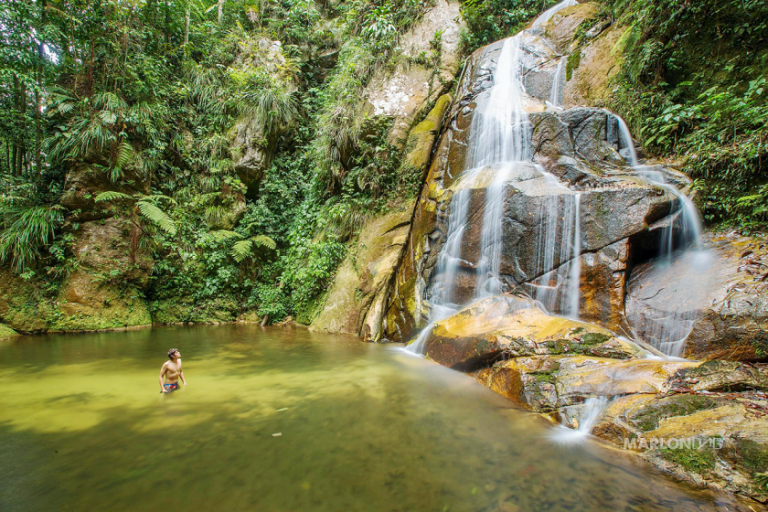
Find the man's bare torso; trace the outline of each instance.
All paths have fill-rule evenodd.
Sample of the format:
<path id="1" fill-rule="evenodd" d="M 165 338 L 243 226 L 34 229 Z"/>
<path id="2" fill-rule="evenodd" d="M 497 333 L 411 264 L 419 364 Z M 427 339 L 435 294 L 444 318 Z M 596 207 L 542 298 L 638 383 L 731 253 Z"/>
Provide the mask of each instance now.
<path id="1" fill-rule="evenodd" d="M 170 384 L 177 383 L 179 378 L 179 375 L 181 371 L 181 360 L 179 359 L 178 363 L 171 361 L 165 362 L 165 372 L 164 374 L 165 382 Z"/>

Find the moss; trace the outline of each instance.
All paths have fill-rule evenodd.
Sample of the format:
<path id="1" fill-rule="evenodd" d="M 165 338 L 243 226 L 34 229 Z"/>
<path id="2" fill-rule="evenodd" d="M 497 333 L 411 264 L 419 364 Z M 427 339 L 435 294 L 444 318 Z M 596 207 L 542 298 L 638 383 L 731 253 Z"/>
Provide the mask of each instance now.
<path id="1" fill-rule="evenodd" d="M 664 448 L 659 451 L 659 455 L 666 460 L 680 465 L 688 471 L 700 474 L 704 474 L 715 468 L 715 456 L 713 450 L 706 445 L 699 448 Z"/>
<path id="2" fill-rule="evenodd" d="M 587 345 L 592 345 L 601 344 L 606 342 L 611 339 L 610 335 L 602 333 L 589 333 L 582 336 L 582 341 Z"/>
<path id="3" fill-rule="evenodd" d="M 768 445 L 762 444 L 749 439 L 735 439 L 739 455 L 744 466 L 753 472 L 764 472 L 768 471 Z"/>
<path id="4" fill-rule="evenodd" d="M 9 327 L 5 325 L 0 323 L 0 339 L 2 339 L 14 337 L 19 335 L 18 333 Z"/>
<path id="5" fill-rule="evenodd" d="M 661 420 L 671 417 L 690 415 L 698 411 L 713 408 L 717 406 L 717 402 L 711 398 L 694 395 L 682 395 L 671 398 L 667 401 L 653 405 L 635 415 L 632 420 L 642 431 L 646 432 L 654 430 L 659 427 Z"/>
<path id="6" fill-rule="evenodd" d="M 581 60 L 581 49 L 579 48 L 571 54 L 568 58 L 566 65 L 566 81 L 570 81 L 572 77 L 574 70 L 578 68 Z"/>

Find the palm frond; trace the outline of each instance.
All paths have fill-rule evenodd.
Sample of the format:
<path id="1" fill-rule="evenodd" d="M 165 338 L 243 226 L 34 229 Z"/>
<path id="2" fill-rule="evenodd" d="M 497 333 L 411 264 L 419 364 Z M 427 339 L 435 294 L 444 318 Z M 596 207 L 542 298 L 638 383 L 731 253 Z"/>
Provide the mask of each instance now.
<path id="1" fill-rule="evenodd" d="M 60 227 L 64 220 L 64 208 L 59 205 L 41 205 L 4 205 L 0 211 L 2 219 L 0 225 L 3 229 L 0 239 L 0 262 L 5 263 L 10 261 L 17 271 L 24 271 L 34 264 L 35 260 L 40 257 L 39 247 L 47 246 L 54 238 L 56 229 Z"/>
<path id="2" fill-rule="evenodd" d="M 114 166 L 119 169 L 123 169 L 135 156 L 135 152 L 133 148 L 129 142 L 125 138 L 119 143 L 117 154 L 115 159 Z"/>

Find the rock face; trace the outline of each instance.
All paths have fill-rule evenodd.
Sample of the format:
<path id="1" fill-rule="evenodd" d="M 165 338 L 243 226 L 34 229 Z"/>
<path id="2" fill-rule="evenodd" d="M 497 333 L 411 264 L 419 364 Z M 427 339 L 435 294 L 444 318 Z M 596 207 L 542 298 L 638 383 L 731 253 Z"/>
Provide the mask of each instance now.
<path id="1" fill-rule="evenodd" d="M 704 236 L 701 251 L 684 253 L 666 263 L 653 260 L 634 269 L 629 283 L 626 304 L 626 316 L 639 338 L 649 340 L 668 334 L 665 330 L 674 329 L 672 339 L 685 339 L 682 349 L 685 357 L 702 360 L 721 359 L 748 361 L 768 361 L 768 283 L 762 280 L 766 270 L 768 250 L 763 240 L 735 235 L 709 235 Z M 690 259 L 698 260 L 698 265 L 691 265 Z"/>
<path id="2" fill-rule="evenodd" d="M 238 121 L 232 131 L 231 149 L 235 169 L 240 179 L 250 191 L 254 190 L 273 157 L 277 141 L 274 134 L 265 133 L 262 124 L 253 116 L 246 115 Z M 240 42 L 237 56 L 232 66 L 233 70 L 245 76 L 254 69 L 259 68 L 273 75 L 274 79 L 283 83 L 288 92 L 298 90 L 292 77 L 286 70 L 287 61 L 280 42 L 262 38 L 258 39 L 247 39 Z"/>
<path id="3" fill-rule="evenodd" d="M 112 217 L 99 221 L 84 222 L 76 233 L 73 250 L 79 262 L 78 268 L 66 277 L 54 295 L 38 288 L 35 282 L 27 282 L 6 270 L 2 271 L 3 288 L 0 297 L 0 320 L 17 330 L 25 333 L 55 331 L 87 331 L 123 328 L 150 325 L 152 320 L 146 305 L 142 291 L 147 285 L 153 262 L 145 253 L 131 248 L 131 231 L 133 224 L 129 219 Z"/>
<path id="4" fill-rule="evenodd" d="M 401 256 L 408 233 L 412 210 L 412 203 L 402 211 L 373 219 L 364 226 L 355 246 L 339 268 L 326 298 L 323 310 L 313 322 L 310 329 L 330 333 L 342 333 L 360 335 L 365 341 L 379 341 L 381 336 L 380 327 L 384 309 L 384 302 L 387 296 L 394 271 Z"/>
<path id="5" fill-rule="evenodd" d="M 368 106 L 368 114 L 372 117 L 392 117 L 394 121 L 388 135 L 389 142 L 399 148 L 403 148 L 415 121 L 443 94 L 458 72 L 461 61 L 460 43 L 460 33 L 464 26 L 460 11 L 460 3 L 455 0 L 438 0 L 409 31 L 400 38 L 399 47 L 405 63 L 397 64 L 395 71 L 381 69 L 375 73 L 364 93 Z"/>

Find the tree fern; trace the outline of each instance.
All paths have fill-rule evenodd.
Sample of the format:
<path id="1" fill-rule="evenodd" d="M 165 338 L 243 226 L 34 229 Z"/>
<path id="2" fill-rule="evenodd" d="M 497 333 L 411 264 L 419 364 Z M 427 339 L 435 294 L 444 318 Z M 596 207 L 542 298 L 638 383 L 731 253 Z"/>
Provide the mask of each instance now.
<path id="1" fill-rule="evenodd" d="M 215 240 L 221 242 L 233 238 L 244 238 L 238 233 L 233 231 L 227 230 L 217 230 L 210 233 L 214 238 Z"/>
<path id="2" fill-rule="evenodd" d="M 245 240 L 236 241 L 231 250 L 231 254 L 234 259 L 239 263 L 241 262 L 249 256 L 250 256 L 253 246 L 253 242 L 249 239 Z"/>
<path id="3" fill-rule="evenodd" d="M 275 250 L 277 246 L 276 242 L 271 238 L 265 235 L 258 235 L 251 238 L 252 241 L 258 246 L 266 247 L 271 250 Z"/>

